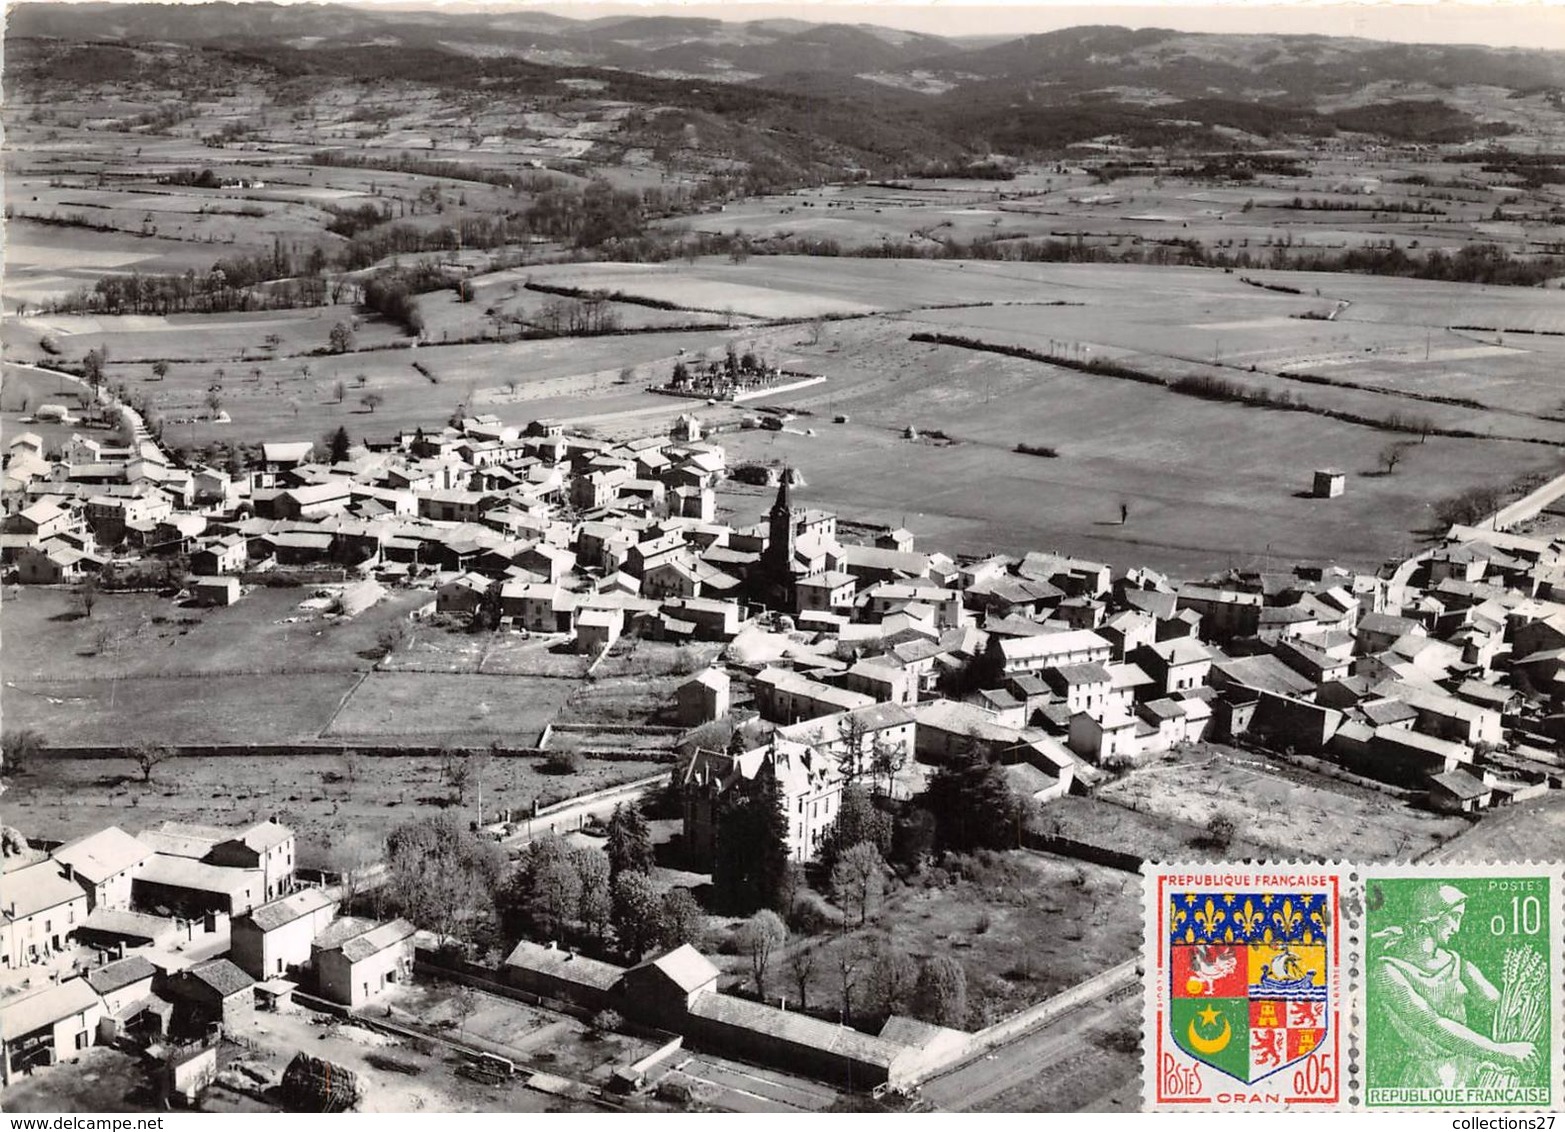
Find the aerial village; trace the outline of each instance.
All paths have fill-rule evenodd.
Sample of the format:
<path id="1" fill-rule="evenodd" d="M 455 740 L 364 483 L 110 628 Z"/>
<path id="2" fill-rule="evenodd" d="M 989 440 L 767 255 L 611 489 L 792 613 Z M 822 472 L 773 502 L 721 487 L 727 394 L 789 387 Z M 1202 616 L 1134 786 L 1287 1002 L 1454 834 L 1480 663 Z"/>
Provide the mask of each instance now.
<path id="1" fill-rule="evenodd" d="M 716 487 L 732 469 L 695 414 L 681 415 L 666 435 L 615 443 L 541 419 L 520 430 L 483 416 L 352 445 L 334 461 L 312 441 L 264 444 L 262 462 L 242 474 L 176 463 L 125 408 L 121 445 L 76 436 L 51 460 L 36 433 L 12 436 L 5 470 L 3 558 L 8 580 L 23 587 L 98 584 L 111 572 L 188 562 L 189 575 L 169 580 L 180 599 L 218 608 L 241 602 L 274 571 L 429 590 L 423 615 L 465 618 L 487 630 L 553 636 L 590 659 L 629 637 L 720 646 L 678 690 L 679 723 L 699 737 L 721 724 L 726 741 L 698 743 L 669 770 L 693 871 L 730 852 L 720 815 L 726 796 L 764 778 L 780 793 L 789 856 L 803 865 L 821 852 L 856 782 L 891 800 L 915 797 L 954 759 L 976 759 L 997 769 L 1028 817 L 1016 838 L 1043 836 L 1051 806 L 1203 742 L 1222 742 L 1393 796 L 1413 808 L 1470 816 L 1558 788 L 1565 782 L 1565 539 L 1459 525 L 1414 558 L 1373 575 L 1322 567 L 1242 571 L 1191 581 L 1043 552 L 961 561 L 892 528 L 849 542 L 836 515 L 809 507 L 807 486 L 792 468 L 770 468 L 770 509 L 746 526 L 717 521 Z M 540 938 L 515 939 L 497 968 L 440 960 L 441 934 L 402 918 L 366 916 L 342 878 L 297 868 L 295 833 L 274 820 L 228 828 L 170 822 L 132 831 L 114 827 L 60 845 L 47 829 L 7 830 L 0 928 L 0 1070 L 9 1084 L 106 1044 L 129 1043 L 164 1058 L 167 1096 L 188 1104 L 266 1031 L 298 1052 L 275 1087 L 297 1107 L 349 1107 L 354 1073 L 332 1075 L 302 1025 L 279 1030 L 290 1011 L 421 1042 L 415 1014 L 388 1004 L 411 984 L 443 978 L 644 1039 L 589 1082 L 531 1070 L 528 1084 L 559 1097 L 648 1094 L 698 1050 L 857 1090 L 904 1090 L 1007 1039 L 1007 1019 L 986 1030 L 893 1014 L 872 1034 L 722 984 L 712 958 L 686 941 L 622 967 Z M 501 1050 L 447 1029 L 439 1039 L 468 1056 L 477 1079 L 518 1072 Z M 1335 847 L 1299 845 L 1300 855 L 1330 855 Z"/>

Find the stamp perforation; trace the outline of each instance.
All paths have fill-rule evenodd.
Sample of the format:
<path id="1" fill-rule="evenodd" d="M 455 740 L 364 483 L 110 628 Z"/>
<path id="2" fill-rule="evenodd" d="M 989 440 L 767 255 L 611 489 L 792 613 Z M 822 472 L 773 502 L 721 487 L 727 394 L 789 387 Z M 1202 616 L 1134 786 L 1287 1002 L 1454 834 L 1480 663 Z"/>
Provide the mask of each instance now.
<path id="1" fill-rule="evenodd" d="M 1559 863 L 1507 862 L 1476 864 L 1373 864 L 1360 866 L 1366 902 L 1361 965 L 1365 975 L 1354 983 L 1354 1009 L 1366 1048 L 1354 1096 L 1365 1111 L 1521 1111 L 1557 1108 L 1565 1097 L 1565 1062 L 1559 1047 L 1565 997 L 1565 871 Z M 1403 948 L 1411 927 L 1430 967 L 1431 1000 L 1443 986 L 1461 1006 L 1448 1020 L 1455 1035 L 1446 1046 L 1425 1055 L 1417 1070 L 1393 1087 L 1383 1083 L 1393 1062 L 1389 1049 L 1408 1045 L 1403 1035 L 1376 1033 L 1377 1028 L 1395 1029 L 1397 1020 L 1381 1007 L 1372 1018 L 1371 998 L 1384 993 L 1371 986 L 1377 966 L 1394 972 L 1393 963 L 1419 970 L 1417 961 L 1395 957 L 1384 945 Z M 1526 1043 L 1521 1032 L 1503 1029 L 1497 1016 L 1507 1013 L 1505 995 L 1527 980 L 1514 979 L 1512 952 L 1538 954 L 1541 943 L 1541 968 L 1535 972 L 1548 1000 L 1528 1006 L 1542 1017 L 1536 1031 L 1543 1041 Z M 1535 1069 L 1495 1062 L 1486 1051 L 1490 1046 L 1515 1051 L 1518 1043 L 1542 1045 Z M 1525 898 L 1541 896 L 1547 910 L 1531 933 L 1524 930 Z M 1394 924 L 1389 887 L 1398 886 L 1401 922 Z M 1491 992 L 1501 997 L 1486 1019 L 1484 1001 Z M 1370 906 L 1377 899 L 1388 902 L 1379 912 Z M 1454 994 L 1459 980 L 1466 993 Z M 1517 990 L 1519 998 L 1536 997 Z"/>
<path id="2" fill-rule="evenodd" d="M 1145 1107 L 1167 1111 L 1211 1108 L 1265 1110 L 1307 1106 L 1315 1111 L 1341 1109 L 1347 1095 L 1343 1073 L 1351 957 L 1344 920 L 1349 865 L 1335 862 L 1272 861 L 1237 863 L 1152 863 L 1143 868 L 1146 990 L 1144 1005 Z M 1181 940 L 1174 942 L 1179 925 L 1165 919 L 1193 906 L 1194 912 Z"/>
<path id="3" fill-rule="evenodd" d="M 1216 862 L 1150 862 L 1143 868 L 1144 942 L 1144 1102 L 1155 1110 L 1319 1108 L 1391 1111 L 1526 1111 L 1560 1107 L 1565 1091 L 1565 866 L 1555 862 L 1512 861 L 1477 864 L 1262 861 Z M 1176 941 L 1166 918 L 1173 915 L 1169 887 L 1200 882 L 1203 895 L 1254 883 L 1332 878 L 1336 888 L 1331 945 L 1338 950 L 1325 983 L 1336 1027 L 1330 1047 L 1337 1076 L 1330 1096 L 1303 1096 L 1250 1087 L 1229 1069 L 1250 1075 L 1256 1066 L 1219 1068 L 1236 1086 L 1218 1095 L 1205 1087 L 1170 1096 L 1167 1055 L 1173 1048 L 1198 1063 L 1219 1031 L 1197 1029 L 1181 1044 L 1172 1005 L 1182 973 L 1207 979 L 1216 968 L 1185 971 L 1178 951 L 1216 937 L 1194 933 Z M 1393 959 L 1427 982 L 1427 1002 L 1400 1019 L 1388 1012 L 1406 1005 L 1381 988 L 1395 986 Z M 1406 1087 L 1385 1077 L 1393 1052 L 1419 1039 L 1410 1019 L 1435 1027 L 1444 1045 L 1405 1060 Z M 1216 982 L 1186 991 L 1191 998 L 1211 997 Z M 1439 1006 L 1442 988 L 1465 1009 Z M 1448 1080 L 1455 1083 L 1443 1093 L 1423 1082 Z M 1246 983 L 1246 1002 L 1253 1006 L 1256 987 Z M 1453 972 L 1466 979 L 1458 995 Z M 1392 956 L 1387 947 L 1416 949 Z"/>

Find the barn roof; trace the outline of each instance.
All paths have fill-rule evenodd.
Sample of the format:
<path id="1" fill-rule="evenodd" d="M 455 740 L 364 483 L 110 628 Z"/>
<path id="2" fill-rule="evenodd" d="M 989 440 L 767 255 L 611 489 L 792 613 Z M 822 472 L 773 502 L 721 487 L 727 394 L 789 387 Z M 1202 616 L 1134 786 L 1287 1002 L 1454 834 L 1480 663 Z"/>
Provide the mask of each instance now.
<path id="1" fill-rule="evenodd" d="M 639 966 L 657 969 L 687 993 L 710 983 L 721 973 L 709 960 L 689 944 L 684 944 Z"/>

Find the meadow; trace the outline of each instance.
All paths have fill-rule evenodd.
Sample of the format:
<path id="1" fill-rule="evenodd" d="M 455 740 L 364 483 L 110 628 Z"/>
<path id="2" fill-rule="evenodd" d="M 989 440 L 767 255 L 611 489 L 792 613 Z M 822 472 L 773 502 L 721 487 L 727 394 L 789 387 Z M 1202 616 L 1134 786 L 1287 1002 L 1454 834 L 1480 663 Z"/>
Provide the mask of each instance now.
<path id="1" fill-rule="evenodd" d="M 1306 852 L 1312 856 L 1372 860 L 1415 860 L 1470 828 L 1462 818 L 1435 815 L 1379 793 L 1283 766 L 1237 750 L 1206 746 L 1181 758 L 1135 771 L 1104 788 L 1097 797 L 1154 818 L 1205 829 L 1217 813 L 1232 817 L 1241 837 L 1277 852 Z"/>
<path id="2" fill-rule="evenodd" d="M 130 758 L 55 758 L 38 760 L 27 773 L 8 780 L 7 821 L 64 841 L 114 824 L 134 833 L 168 820 L 241 824 L 275 815 L 297 832 L 303 866 L 341 869 L 378 857 L 386 834 L 400 823 L 463 804 L 471 814 L 474 798 L 460 802 L 438 759 L 429 755 L 379 755 L 345 758 L 342 749 L 261 759 L 238 756 L 182 756 L 158 768 L 146 784 Z M 583 760 L 578 771 L 564 775 L 545 772 L 539 757 L 500 757 L 485 773 L 484 800 L 487 813 L 503 808 L 528 809 L 536 798 L 544 804 L 651 775 L 660 769 L 654 762 Z"/>

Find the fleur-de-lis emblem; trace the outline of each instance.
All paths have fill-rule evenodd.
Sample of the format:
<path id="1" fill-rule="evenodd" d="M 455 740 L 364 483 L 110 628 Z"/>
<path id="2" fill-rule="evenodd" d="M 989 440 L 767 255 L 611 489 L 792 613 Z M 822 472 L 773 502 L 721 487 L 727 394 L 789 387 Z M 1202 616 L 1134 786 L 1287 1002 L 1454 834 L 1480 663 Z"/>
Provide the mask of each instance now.
<path id="1" fill-rule="evenodd" d="M 1253 900 L 1246 899 L 1243 907 L 1235 915 L 1235 921 L 1245 936 L 1252 936 L 1265 919 L 1265 913 L 1256 907 Z"/>
<path id="2" fill-rule="evenodd" d="M 1227 918 L 1225 913 L 1221 910 L 1213 900 L 1209 897 L 1203 906 L 1195 912 L 1195 920 L 1201 927 L 1203 935 L 1208 938 L 1212 938 L 1215 934 L 1218 926 Z"/>
<path id="3" fill-rule="evenodd" d="M 1306 929 L 1306 934 L 1312 941 L 1317 933 L 1322 940 L 1326 939 L 1328 924 L 1328 915 L 1323 904 L 1312 909 L 1309 915 L 1309 919 L 1315 930 Z"/>
<path id="4" fill-rule="evenodd" d="M 1284 901 L 1281 908 L 1273 912 L 1272 921 L 1279 929 L 1284 939 L 1292 936 L 1297 930 L 1303 919 L 1303 915 L 1294 905 L 1291 899 Z"/>

